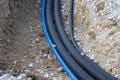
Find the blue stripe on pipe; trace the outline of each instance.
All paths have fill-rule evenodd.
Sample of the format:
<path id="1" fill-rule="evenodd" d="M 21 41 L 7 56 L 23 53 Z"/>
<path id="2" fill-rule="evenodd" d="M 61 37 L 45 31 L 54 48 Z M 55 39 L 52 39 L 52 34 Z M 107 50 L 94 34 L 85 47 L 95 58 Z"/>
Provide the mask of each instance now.
<path id="1" fill-rule="evenodd" d="M 54 53 L 54 54 L 59 62 L 60 64 L 67 73 L 71 78 L 73 80 L 78 80 L 75 76 L 67 66 L 62 59 L 59 54 L 57 50 L 56 50 L 54 45 L 51 40 L 46 27 L 45 17 L 44 13 L 45 15 L 45 6 L 46 0 L 42 0 L 42 21 L 44 32 L 45 35 L 50 47 Z"/>

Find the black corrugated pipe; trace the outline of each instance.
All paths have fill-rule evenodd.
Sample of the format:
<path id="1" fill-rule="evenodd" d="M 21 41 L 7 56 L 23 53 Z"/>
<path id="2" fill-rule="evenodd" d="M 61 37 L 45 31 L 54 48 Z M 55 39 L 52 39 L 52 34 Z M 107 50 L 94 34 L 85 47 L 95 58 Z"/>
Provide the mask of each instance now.
<path id="1" fill-rule="evenodd" d="M 54 0 L 47 0 L 46 7 L 46 17 L 47 27 L 50 35 L 53 41 L 56 46 L 56 48 L 59 52 L 64 61 L 71 70 L 79 80 L 81 79 L 82 80 L 95 80 L 89 75 L 87 75 L 89 74 L 85 72 L 75 61 L 69 54 L 69 53 L 66 49 L 61 41 L 57 32 L 55 28 L 54 21 L 53 22 L 54 19 L 52 17 L 52 13 L 53 7 L 52 6 L 54 2 Z"/>
<path id="2" fill-rule="evenodd" d="M 81 54 L 83 53 L 79 53 L 79 52 L 71 42 L 68 38 L 68 37 L 64 29 L 63 22 L 62 24 L 60 13 L 60 0 L 55 0 L 54 5 L 54 11 L 55 17 L 56 27 L 61 39 L 68 51 L 70 51 L 70 54 L 74 59 L 77 63 L 79 63 L 80 66 L 93 77 L 97 80 L 117 80 L 115 78 L 110 75 L 110 74 L 106 72 L 101 68 L 89 59 L 87 56 L 83 55 Z"/>

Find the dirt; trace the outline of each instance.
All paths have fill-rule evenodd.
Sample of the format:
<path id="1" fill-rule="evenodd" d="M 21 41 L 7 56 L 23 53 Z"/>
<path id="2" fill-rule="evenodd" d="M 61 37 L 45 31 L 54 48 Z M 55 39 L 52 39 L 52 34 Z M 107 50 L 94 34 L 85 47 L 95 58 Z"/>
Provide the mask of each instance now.
<path id="1" fill-rule="evenodd" d="M 115 0 L 74 0 L 74 37 L 81 50 L 91 59 L 102 68 L 113 76 L 119 79 L 120 80 L 120 44 L 119 46 L 120 40 L 119 42 L 120 37 L 119 32 L 120 34 L 120 24 L 119 26 L 120 20 L 120 14 L 119 10 L 120 2 L 119 0 L 113 1 Z M 63 20 L 65 27 L 66 32 L 67 30 L 68 37 L 69 35 L 69 0 L 63 1 L 62 9 L 61 11 L 63 15 Z"/>
<path id="2" fill-rule="evenodd" d="M 8 73 L 12 74 L 15 76 L 19 75 L 20 73 L 24 73 L 30 75 L 34 75 L 40 79 L 41 80 L 51 79 L 54 80 L 69 80 L 69 78 L 66 74 L 61 68 L 58 62 L 57 62 L 49 48 L 49 47 L 45 38 L 44 35 L 42 27 L 41 18 L 41 13 L 39 9 L 41 9 L 41 1 L 33 0 L 11 0 L 9 3 L 9 0 L 3 0 L 1 1 L 0 2 L 0 13 L 2 13 L 0 16 L 1 17 L 0 20 L 1 20 L 0 23 L 0 72 L 1 74 Z"/>
<path id="3" fill-rule="evenodd" d="M 22 73 L 26 74 L 29 76 L 33 76 L 37 77 L 41 80 L 71 80 L 68 76 L 60 66 L 59 64 L 52 53 L 48 45 L 43 32 L 41 20 L 41 0 L 1 0 L 0 3 L 0 57 L 0 75 L 6 73 L 12 74 L 12 75 L 16 76 Z M 120 2 L 119 0 L 113 1 L 115 0 L 75 0 L 74 15 L 74 26 L 75 36 L 74 36 L 76 41 L 79 46 L 87 56 L 88 56 L 96 63 L 113 76 L 119 79 L 120 79 L 120 40 L 119 42 L 120 36 L 119 37 L 120 31 L 120 12 L 119 10 Z M 62 0 L 62 10 L 61 10 L 64 23 L 66 30 L 69 36 L 68 29 L 69 31 L 69 21 L 68 23 L 69 17 L 69 0 Z"/>
<path id="4" fill-rule="evenodd" d="M 11 15 L 11 11 L 9 9 L 9 5 L 8 7 L 9 4 L 7 0 L 3 1 L 4 0 L 0 1 L 0 14 L 1 12 L 0 19 L 0 65 L 1 63 L 0 67 L 2 70 L 6 70 L 7 67 L 6 67 L 9 62 L 8 63 L 7 60 L 8 58 L 8 61 L 10 61 L 9 55 L 9 51 L 11 50 L 9 46 L 11 46 L 12 45 L 10 41 L 10 39 L 12 39 L 11 35 L 15 34 L 14 33 L 12 26 L 12 22 L 11 18 L 12 16 Z"/>
<path id="5" fill-rule="evenodd" d="M 118 25 L 120 22 L 120 13 L 119 11 L 120 7 L 120 2 L 119 0 L 113 1 L 115 0 L 84 0 L 78 1 L 80 0 L 75 0 L 75 10 L 74 17 L 75 37 L 78 44 L 85 54 L 91 58 L 92 60 L 109 73 L 113 76 L 119 79 L 120 79 L 120 53 L 119 48 L 120 50 L 120 44 L 119 46 L 120 40 L 119 42 L 120 37 L 119 33 L 120 33 L 119 27 L 120 25 Z"/>

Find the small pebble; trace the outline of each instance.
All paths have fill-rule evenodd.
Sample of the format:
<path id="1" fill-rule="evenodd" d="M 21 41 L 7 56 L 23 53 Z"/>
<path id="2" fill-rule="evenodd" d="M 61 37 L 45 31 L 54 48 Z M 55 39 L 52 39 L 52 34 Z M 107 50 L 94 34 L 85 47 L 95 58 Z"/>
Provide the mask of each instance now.
<path id="1" fill-rule="evenodd" d="M 31 44 L 31 47 L 35 46 L 33 45 L 35 44 Z"/>
<path id="2" fill-rule="evenodd" d="M 25 80 L 34 80 L 30 77 L 29 77 Z"/>
<path id="3" fill-rule="evenodd" d="M 14 68 L 12 68 L 7 71 L 11 73 L 14 71 Z"/>
<path id="4" fill-rule="evenodd" d="M 38 24 L 37 26 L 39 29 L 40 25 L 40 24 Z"/>
<path id="5" fill-rule="evenodd" d="M 12 76 L 9 74 L 4 74 L 4 75 L 0 77 L 0 80 L 7 80 Z"/>
<path id="6" fill-rule="evenodd" d="M 55 75 L 51 72 L 50 75 L 51 76 Z"/>
<path id="7" fill-rule="evenodd" d="M 37 69 L 37 72 L 41 74 L 44 72 L 42 69 Z"/>
<path id="8" fill-rule="evenodd" d="M 45 73 L 44 77 L 47 78 L 49 77 L 49 74 L 47 73 Z"/>
<path id="9" fill-rule="evenodd" d="M 35 66 L 35 64 L 34 63 L 30 63 L 29 66 L 29 68 L 34 68 Z"/>
<path id="10" fill-rule="evenodd" d="M 30 43 L 34 44 L 36 42 L 34 40 Z"/>
<path id="11" fill-rule="evenodd" d="M 95 55 L 93 53 L 90 58 L 90 59 L 95 60 Z"/>
<path id="12" fill-rule="evenodd" d="M 53 77 L 53 80 L 58 80 L 57 77 Z"/>
<path id="13" fill-rule="evenodd" d="M 7 39 L 8 44 L 10 41 L 10 39 Z"/>
<path id="14" fill-rule="evenodd" d="M 98 4 L 97 7 L 97 11 L 102 10 L 103 10 L 105 6 L 105 2 L 102 2 Z"/>
<path id="15" fill-rule="evenodd" d="M 50 54 L 46 57 L 50 60 L 52 60 L 51 56 L 50 55 Z"/>
<path id="16" fill-rule="evenodd" d="M 38 37 L 34 40 L 37 42 L 41 41 L 40 40 L 40 38 Z"/>
<path id="17" fill-rule="evenodd" d="M 43 58 L 47 58 L 48 54 L 43 54 Z"/>
<path id="18" fill-rule="evenodd" d="M 16 77 L 12 76 L 7 80 L 20 80 L 16 78 L 18 77 Z M 22 78 L 22 80 L 23 80 L 23 79 Z"/>
<path id="19" fill-rule="evenodd" d="M 27 74 L 32 72 L 30 70 L 27 70 L 23 71 Z"/>
<path id="20" fill-rule="evenodd" d="M 19 80 L 23 80 L 26 76 L 27 75 L 23 73 L 21 74 L 17 77 L 18 79 Z"/>
<path id="21" fill-rule="evenodd" d="M 1 73 L 4 71 L 0 70 L 0 74 Z"/>
<path id="22" fill-rule="evenodd" d="M 64 71 L 62 67 L 61 67 L 56 70 L 59 72 L 63 72 Z"/>
<path id="23" fill-rule="evenodd" d="M 16 79 L 21 80 L 23 79 L 22 76 L 17 76 L 19 77 Z"/>

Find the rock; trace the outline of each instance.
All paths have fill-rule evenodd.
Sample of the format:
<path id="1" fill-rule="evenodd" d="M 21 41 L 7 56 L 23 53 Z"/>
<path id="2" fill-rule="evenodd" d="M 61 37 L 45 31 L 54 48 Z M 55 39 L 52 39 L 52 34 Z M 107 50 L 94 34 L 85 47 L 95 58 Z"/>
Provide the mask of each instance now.
<path id="1" fill-rule="evenodd" d="M 18 76 L 18 80 L 22 80 L 24 79 L 20 76 Z"/>
<path id="2" fill-rule="evenodd" d="M 1 73 L 4 71 L 0 70 L 0 74 Z"/>
<path id="3" fill-rule="evenodd" d="M 52 54 L 50 54 L 46 57 L 50 60 L 53 60 Z"/>
<path id="4" fill-rule="evenodd" d="M 105 2 L 99 2 L 101 3 L 97 4 L 97 11 L 102 10 L 103 10 L 105 6 Z"/>
<path id="5" fill-rule="evenodd" d="M 37 42 L 41 41 L 40 40 L 40 38 L 38 37 L 34 40 Z"/>
<path id="6" fill-rule="evenodd" d="M 29 66 L 29 68 L 35 68 L 35 64 L 34 63 L 30 63 Z"/>
<path id="7" fill-rule="evenodd" d="M 24 80 L 26 76 L 26 74 L 22 73 L 16 78 L 19 80 Z"/>
<path id="8" fill-rule="evenodd" d="M 17 77 L 12 76 L 7 80 L 20 80 L 16 78 Z M 22 78 L 22 80 L 23 80 L 23 79 Z"/>
<path id="9" fill-rule="evenodd" d="M 54 75 L 52 71 L 50 74 L 50 76 L 53 76 Z"/>
<path id="10" fill-rule="evenodd" d="M 34 44 L 36 42 L 34 40 L 30 43 Z"/>
<path id="11" fill-rule="evenodd" d="M 57 77 L 53 77 L 53 80 L 58 80 Z"/>
<path id="12" fill-rule="evenodd" d="M 7 71 L 11 73 L 14 71 L 14 68 L 12 68 Z"/>
<path id="13" fill-rule="evenodd" d="M 34 80 L 30 77 L 29 77 L 25 80 Z"/>
<path id="14" fill-rule="evenodd" d="M 37 69 L 36 71 L 41 74 L 44 72 L 42 69 Z"/>
<path id="15" fill-rule="evenodd" d="M 64 71 L 62 67 L 61 67 L 56 70 L 59 72 L 63 72 Z"/>
<path id="16" fill-rule="evenodd" d="M 44 75 L 44 78 L 48 78 L 49 76 L 48 72 L 47 74 L 46 72 Z"/>
<path id="17" fill-rule="evenodd" d="M 33 45 L 35 44 L 31 44 L 31 47 L 35 46 Z"/>
<path id="18" fill-rule="evenodd" d="M 27 74 L 31 73 L 31 71 L 27 69 L 28 70 L 24 70 L 25 74 Z"/>
<path id="19" fill-rule="evenodd" d="M 96 33 L 95 35 L 94 31 L 92 31 L 88 33 L 91 39 L 97 38 L 96 37 Z"/>
<path id="20" fill-rule="evenodd" d="M 95 55 L 93 53 L 90 57 L 91 60 L 95 60 Z"/>
<path id="21" fill-rule="evenodd" d="M 43 58 L 47 58 L 48 54 L 43 54 Z"/>
<path id="22" fill-rule="evenodd" d="M 12 76 L 9 74 L 4 74 L 4 75 L 0 77 L 0 80 L 7 80 Z"/>
<path id="23" fill-rule="evenodd" d="M 117 25 L 118 30 L 120 31 L 120 22 L 118 22 Z"/>

